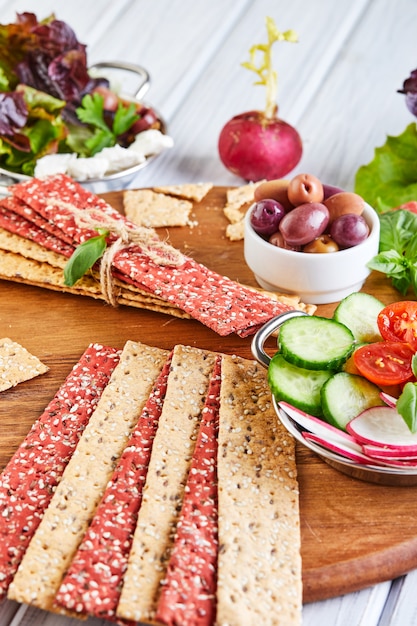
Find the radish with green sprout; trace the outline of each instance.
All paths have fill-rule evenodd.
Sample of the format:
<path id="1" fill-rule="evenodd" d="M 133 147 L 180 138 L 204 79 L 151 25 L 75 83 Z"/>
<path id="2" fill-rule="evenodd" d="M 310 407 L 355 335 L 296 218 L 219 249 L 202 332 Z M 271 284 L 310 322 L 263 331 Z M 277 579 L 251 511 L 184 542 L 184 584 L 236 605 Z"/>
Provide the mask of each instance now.
<path id="1" fill-rule="evenodd" d="M 242 63 L 243 67 L 255 72 L 259 77 L 256 84 L 266 86 L 266 106 L 264 111 L 254 110 L 239 114 L 226 123 L 220 134 L 218 145 L 219 155 L 225 167 L 237 175 L 249 181 L 269 180 L 282 178 L 295 168 L 302 156 L 302 142 L 299 134 L 295 128 L 278 117 L 278 107 L 276 103 L 277 85 L 277 75 L 272 66 L 272 46 L 277 41 L 297 42 L 298 38 L 293 30 L 280 32 L 272 18 L 266 17 L 268 44 L 253 45 L 250 51 L 250 61 Z M 256 65 L 256 56 L 261 55 L 260 64 Z"/>

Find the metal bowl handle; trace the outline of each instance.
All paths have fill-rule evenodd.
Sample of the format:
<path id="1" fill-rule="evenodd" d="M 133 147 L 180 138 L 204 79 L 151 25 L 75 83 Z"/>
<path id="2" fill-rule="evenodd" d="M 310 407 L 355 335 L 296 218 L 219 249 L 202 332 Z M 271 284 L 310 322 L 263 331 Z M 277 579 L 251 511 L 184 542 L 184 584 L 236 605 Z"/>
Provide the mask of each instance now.
<path id="1" fill-rule="evenodd" d="M 108 61 L 106 62 L 100 62 L 96 63 L 89 68 L 94 70 L 99 69 L 113 69 L 125 71 L 133 73 L 140 77 L 140 81 L 135 93 L 131 95 L 136 99 L 139 100 L 148 92 L 150 85 L 150 76 L 146 69 L 133 63 L 114 61 Z"/>
<path id="2" fill-rule="evenodd" d="M 307 315 L 307 313 L 296 310 L 285 312 L 271 319 L 262 326 L 253 337 L 251 347 L 252 353 L 255 359 L 267 369 L 272 358 L 264 351 L 264 345 L 266 341 L 274 331 L 275 331 L 287 320 L 295 317 Z"/>

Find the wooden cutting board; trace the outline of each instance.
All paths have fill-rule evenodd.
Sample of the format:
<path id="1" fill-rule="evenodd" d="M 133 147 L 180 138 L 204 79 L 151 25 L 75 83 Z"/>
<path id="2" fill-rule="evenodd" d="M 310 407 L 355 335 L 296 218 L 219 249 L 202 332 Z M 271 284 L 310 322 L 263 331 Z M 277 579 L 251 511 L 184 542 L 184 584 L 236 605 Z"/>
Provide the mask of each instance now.
<path id="1" fill-rule="evenodd" d="M 0 281 L 0 337 L 7 336 L 23 345 L 51 368 L 47 374 L 2 393 L 0 399 L 0 470 L 5 465 L 28 431 L 31 425 L 51 399 L 89 343 L 96 342 L 119 348 L 129 339 L 170 350 L 177 343 L 251 358 L 251 338 L 221 337 L 194 320 L 182 320 L 161 314 L 123 307 L 117 309 L 85 297 L 68 295 L 15 283 Z M 297 453 L 300 493 L 304 601 L 309 602 L 347 593 L 397 576 L 417 567 L 417 487 L 388 487 L 363 482 L 338 472 L 305 448 L 298 446 Z M 212 269 L 242 283 L 256 286 L 252 273 L 244 262 L 242 242 L 232 242 L 225 237 L 227 221 L 223 214 L 226 188 L 214 188 L 202 202 L 196 205 L 192 217 L 197 223 L 191 228 L 160 229 L 161 237 L 168 236 L 172 244 Z M 372 274 L 363 289 L 377 296 L 385 303 L 400 299 L 386 278 L 379 274 Z M 122 210 L 122 192 L 112 192 L 104 196 L 115 208 Z M 317 314 L 331 316 L 335 305 L 318 306 Z"/>

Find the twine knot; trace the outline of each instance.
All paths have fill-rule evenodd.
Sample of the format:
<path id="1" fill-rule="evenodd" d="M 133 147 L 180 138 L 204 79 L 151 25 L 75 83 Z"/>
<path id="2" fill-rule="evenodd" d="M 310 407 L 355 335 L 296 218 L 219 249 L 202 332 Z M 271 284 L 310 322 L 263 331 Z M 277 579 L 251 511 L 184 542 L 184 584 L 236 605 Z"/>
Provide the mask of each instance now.
<path id="1" fill-rule="evenodd" d="M 101 258 L 100 269 L 100 280 L 101 290 L 106 301 L 114 307 L 118 306 L 112 269 L 115 256 L 121 251 L 133 245 L 137 245 L 143 254 L 149 257 L 158 266 L 181 266 L 185 261 L 183 254 L 168 243 L 161 240 L 153 229 L 130 223 L 122 218 L 115 218 L 105 213 L 100 209 L 79 209 L 73 205 L 62 201 L 51 200 L 46 203 L 55 206 L 60 206 L 68 210 L 79 228 L 85 228 L 93 230 L 103 229 L 108 231 L 114 240 L 110 242 Z"/>

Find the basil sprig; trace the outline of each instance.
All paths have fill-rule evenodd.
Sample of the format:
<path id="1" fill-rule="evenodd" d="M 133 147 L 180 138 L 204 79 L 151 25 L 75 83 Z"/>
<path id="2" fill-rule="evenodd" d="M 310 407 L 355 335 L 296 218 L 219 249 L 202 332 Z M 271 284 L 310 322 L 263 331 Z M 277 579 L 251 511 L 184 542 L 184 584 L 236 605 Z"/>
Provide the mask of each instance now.
<path id="1" fill-rule="evenodd" d="M 110 232 L 106 229 L 97 228 L 98 236 L 90 238 L 79 245 L 75 250 L 64 268 L 64 284 L 67 286 L 73 286 L 79 279 L 83 277 L 86 273 L 105 252 L 107 245 L 107 238 Z"/>

